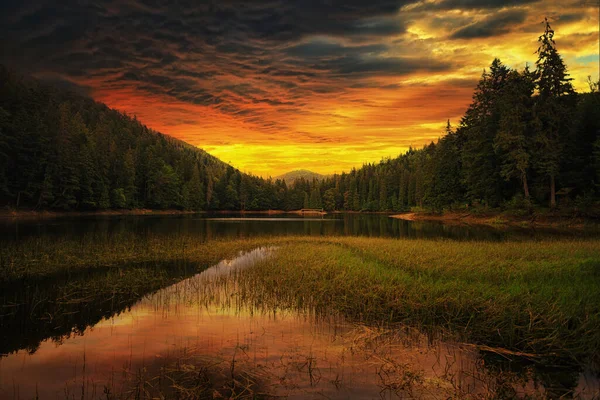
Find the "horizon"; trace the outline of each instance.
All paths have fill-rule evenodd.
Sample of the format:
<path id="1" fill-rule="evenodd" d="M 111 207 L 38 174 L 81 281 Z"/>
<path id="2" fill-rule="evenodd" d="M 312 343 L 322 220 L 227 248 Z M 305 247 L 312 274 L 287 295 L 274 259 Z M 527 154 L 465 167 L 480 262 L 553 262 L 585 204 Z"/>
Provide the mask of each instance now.
<path id="1" fill-rule="evenodd" d="M 519 70 L 536 62 L 537 37 L 543 32 L 542 21 L 547 15 L 556 31 L 557 47 L 569 69 L 576 90 L 587 90 L 587 76 L 598 81 L 598 5 L 579 0 L 565 2 L 517 1 L 395 1 L 355 2 L 342 6 L 334 2 L 303 7 L 300 2 L 272 5 L 265 0 L 250 5 L 235 1 L 220 4 L 184 5 L 177 10 L 133 0 L 121 4 L 103 3 L 94 8 L 77 5 L 52 6 L 40 1 L 33 5 L 2 5 L 2 40 L 5 50 L 0 61 L 44 81 L 70 88 L 139 119 L 150 128 L 182 140 L 204 150 L 244 172 L 267 178 L 302 169 L 325 175 L 343 172 L 407 152 L 408 147 L 419 148 L 442 136 L 447 119 L 455 126 L 471 101 L 472 93 L 484 69 L 497 57 L 508 66 Z"/>

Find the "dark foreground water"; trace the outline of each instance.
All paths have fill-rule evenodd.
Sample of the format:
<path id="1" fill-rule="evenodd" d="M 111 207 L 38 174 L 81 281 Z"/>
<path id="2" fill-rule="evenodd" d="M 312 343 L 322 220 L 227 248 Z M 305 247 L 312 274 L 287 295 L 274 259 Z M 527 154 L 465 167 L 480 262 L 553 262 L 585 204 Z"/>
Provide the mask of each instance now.
<path id="1" fill-rule="evenodd" d="M 141 216 L 93 216 L 77 218 L 60 218 L 40 220 L 22 220 L 0 219 L 0 240 L 20 240 L 30 236 L 56 236 L 62 238 L 78 237 L 87 234 L 114 234 L 135 232 L 139 234 L 168 235 L 183 233 L 197 235 L 201 241 L 225 237 L 244 237 L 270 235 L 338 235 L 403 238 L 447 238 L 457 240 L 519 240 L 540 239 L 552 237 L 577 237 L 593 235 L 600 238 L 600 231 L 597 227 L 584 230 L 570 230 L 545 228 L 539 229 L 530 229 L 514 227 L 495 227 L 480 225 L 448 225 L 438 222 L 416 221 L 408 221 L 392 218 L 384 214 L 331 214 L 323 216 L 267 215 L 212 215 Z"/>
<path id="2" fill-rule="evenodd" d="M 91 399 L 200 398 L 247 396 L 297 398 L 434 398 L 597 398 L 600 394 L 600 379 L 596 369 L 557 361 L 538 363 L 523 358 L 485 352 L 470 344 L 450 342 L 396 326 L 367 326 L 346 321 L 340 314 L 317 315 L 309 309 L 300 311 L 262 307 L 240 296 L 234 274 L 270 256 L 277 248 L 260 248 L 222 262 L 198 274 L 195 264 L 138 265 L 120 270 L 85 272 L 19 283 L 0 289 L 0 399 Z M 176 216 L 172 217 L 112 217 L 3 223 L 2 240 L 17 241 L 33 236 L 62 237 L 130 232 L 155 235 L 196 234 L 200 242 L 219 237 L 244 237 L 256 235 L 355 235 L 409 238 L 447 238 L 459 240 L 520 240 L 595 235 L 591 232 L 569 232 L 550 230 L 497 229 L 394 220 L 382 215 L 340 215 L 325 218 L 219 217 Z M 178 283 L 162 288 L 152 286 L 134 293 L 113 292 L 110 296 L 93 296 L 94 288 L 116 279 L 130 279 L 132 273 L 163 274 Z"/>

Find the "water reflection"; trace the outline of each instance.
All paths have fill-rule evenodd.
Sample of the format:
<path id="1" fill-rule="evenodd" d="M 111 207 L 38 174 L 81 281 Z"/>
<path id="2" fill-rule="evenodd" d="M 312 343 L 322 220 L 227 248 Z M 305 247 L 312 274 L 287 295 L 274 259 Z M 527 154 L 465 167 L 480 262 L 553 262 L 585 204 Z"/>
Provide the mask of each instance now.
<path id="1" fill-rule="evenodd" d="M 203 394 L 214 394 L 214 390 L 227 396 L 234 393 L 263 394 L 293 398 L 441 398 L 487 395 L 496 398 L 513 398 L 527 395 L 570 396 L 590 398 L 599 393 L 598 379 L 588 372 L 568 371 L 568 387 L 557 387 L 555 371 L 543 377 L 534 366 L 508 360 L 500 361 L 479 353 L 474 346 L 441 342 L 405 328 L 391 327 L 372 327 L 350 323 L 337 314 L 315 315 L 313 310 L 292 311 L 288 309 L 255 307 L 253 301 L 240 296 L 235 278 L 243 275 L 243 270 L 268 257 L 276 249 L 260 248 L 230 260 L 226 260 L 200 273 L 151 294 L 147 294 L 133 306 L 113 298 L 110 303 L 120 305 L 103 314 L 87 314 L 76 308 L 65 308 L 64 314 L 76 316 L 74 321 L 63 319 L 46 327 L 46 333 L 75 323 L 77 335 L 60 335 L 60 341 L 51 336 L 36 346 L 36 351 L 22 350 L 0 359 L 0 398 L 79 398 L 148 398 L 181 390 L 191 390 L 190 385 L 207 385 Z M 47 303 L 31 306 L 12 322 L 8 331 L 3 319 L 2 333 L 18 332 L 18 323 L 24 324 L 23 334 L 44 321 L 42 315 L 56 313 L 50 296 L 59 296 L 65 292 L 58 289 L 57 293 L 46 292 Z M 174 276 L 185 276 L 187 268 L 175 268 Z M 15 304 L 24 302 L 15 292 Z M 42 293 L 44 289 L 39 287 L 29 292 Z M 36 317 L 27 322 L 28 312 Z"/>
<path id="2" fill-rule="evenodd" d="M 41 279 L 31 279 L 14 282 L 0 288 L 0 356 L 24 349 L 31 354 L 36 352 L 42 341 L 47 340 L 59 344 L 73 336 L 81 335 L 90 327 L 105 319 L 127 310 L 143 296 L 169 284 L 191 276 L 197 272 L 197 266 L 184 262 L 175 262 L 163 263 L 154 262 L 150 263 L 128 264 L 112 268 L 98 268 L 91 270 L 71 272 Z"/>
<path id="3" fill-rule="evenodd" d="M 286 215 L 273 216 L 255 215 L 230 215 L 224 216 L 196 215 L 148 216 L 108 216 L 16 221 L 9 219 L 0 220 L 0 240 L 18 240 L 33 236 L 45 236 L 65 238 L 78 237 L 88 234 L 101 235 L 109 235 L 125 233 L 168 235 L 185 233 L 198 236 L 199 240 L 206 240 L 225 237 L 245 237 L 269 235 L 334 235 L 407 238 L 446 238 L 460 240 L 499 240 L 510 239 L 525 240 L 552 237 L 564 237 L 598 235 L 598 230 L 579 231 L 550 229 L 498 228 L 487 226 L 448 225 L 437 222 L 409 221 L 391 218 L 384 214 L 358 214 L 332 214 L 322 217 L 302 217 Z"/>
<path id="4" fill-rule="evenodd" d="M 222 260 L 217 264 L 196 275 L 194 281 L 204 284 L 212 283 L 216 279 L 222 277 L 227 277 L 235 272 L 239 272 L 269 257 L 276 248 L 272 247 L 261 247 L 251 251 L 240 253 L 238 257 L 230 260 Z M 178 288 L 178 285 L 174 285 L 173 288 Z"/>

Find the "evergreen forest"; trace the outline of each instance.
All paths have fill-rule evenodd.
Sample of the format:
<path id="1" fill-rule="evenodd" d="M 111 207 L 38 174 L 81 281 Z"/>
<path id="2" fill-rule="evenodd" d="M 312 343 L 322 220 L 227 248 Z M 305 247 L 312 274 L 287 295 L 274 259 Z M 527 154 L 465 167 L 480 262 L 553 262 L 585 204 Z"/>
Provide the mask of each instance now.
<path id="1" fill-rule="evenodd" d="M 472 102 L 457 126 L 447 125 L 439 140 L 420 149 L 411 149 L 402 155 L 320 180 L 298 179 L 289 185 L 283 180 L 264 179 L 244 173 L 193 146 L 150 129 L 136 119 L 83 96 L 24 77 L 6 67 L 0 66 L 0 206 L 22 209 L 81 210 L 130 209 L 138 208 L 194 210 L 250 210 L 318 208 L 351 211 L 404 211 L 416 208 L 438 211 L 474 207 L 531 209 L 532 206 L 593 208 L 600 198 L 600 94 L 598 82 L 588 81 L 589 91 L 577 94 L 568 73 L 568 69 L 558 51 L 551 25 L 547 21 L 539 42 L 536 65 L 516 71 L 495 58 L 482 75 L 473 95 Z"/>

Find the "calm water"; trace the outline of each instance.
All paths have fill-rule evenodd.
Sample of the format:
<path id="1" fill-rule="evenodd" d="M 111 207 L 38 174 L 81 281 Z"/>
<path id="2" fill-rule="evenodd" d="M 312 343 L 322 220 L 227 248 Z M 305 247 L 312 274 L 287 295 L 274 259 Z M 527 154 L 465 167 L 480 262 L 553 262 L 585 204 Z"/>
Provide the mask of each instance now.
<path id="1" fill-rule="evenodd" d="M 355 235 L 374 237 L 413 238 L 448 238 L 458 240 L 522 240 L 552 237 L 566 237 L 594 235 L 600 237 L 600 230 L 574 231 L 547 229 L 497 228 L 479 225 L 447 225 L 437 222 L 409 221 L 391 218 L 383 214 L 332 214 L 321 217 L 303 217 L 284 215 L 273 216 L 257 215 L 220 215 L 142 216 L 121 216 L 70 218 L 16 221 L 8 219 L 0 220 L 0 240 L 18 240 L 31 236 L 78 237 L 85 234 L 115 234 L 125 232 L 133 232 L 141 234 L 151 233 L 155 235 L 166 234 L 187 233 L 197 235 L 200 241 L 221 237 L 244 237 L 264 235 Z"/>
<path id="2" fill-rule="evenodd" d="M 150 287 L 137 293 L 113 292 L 110 297 L 93 297 L 93 288 L 105 280 L 128 279 L 131 269 L 84 272 L 3 287 L 0 296 L 0 399 L 79 399 L 150 398 L 158 393 L 173 394 L 173 382 L 184 383 L 187 388 L 208 382 L 227 395 L 265 394 L 290 398 L 442 398 L 500 393 L 506 398 L 540 395 L 552 398 L 595 398 L 600 392 L 598 372 L 573 366 L 544 367 L 522 360 L 480 352 L 475 346 L 438 340 L 404 328 L 387 326 L 373 327 L 349 322 L 335 313 L 317 316 L 313 311 L 258 307 L 247 299 L 240 297 L 235 277 L 246 268 L 276 252 L 277 248 L 260 248 L 222 262 L 198 274 L 198 266 L 186 264 L 136 265 L 134 270 L 146 274 L 164 274 L 177 283 L 163 288 Z M 415 238 L 435 238 L 499 240 L 579 235 L 556 231 L 497 230 L 483 227 L 450 226 L 394 220 L 382 215 L 347 215 L 324 218 L 172 217 L 122 217 L 79 219 L 61 219 L 39 222 L 3 223 L 2 240 L 21 240 L 31 236 L 76 237 L 87 234 L 108 234 L 126 232 L 161 234 L 194 233 L 203 241 L 218 237 L 243 237 L 255 235 L 355 235 Z"/>

